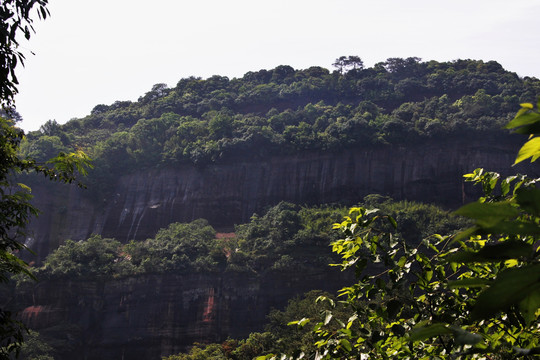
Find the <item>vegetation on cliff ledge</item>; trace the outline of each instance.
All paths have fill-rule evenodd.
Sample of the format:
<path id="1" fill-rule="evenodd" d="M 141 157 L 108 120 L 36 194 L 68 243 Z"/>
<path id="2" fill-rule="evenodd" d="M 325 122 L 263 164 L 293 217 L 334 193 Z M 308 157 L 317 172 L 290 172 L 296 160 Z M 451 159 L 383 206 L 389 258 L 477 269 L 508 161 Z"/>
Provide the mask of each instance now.
<path id="1" fill-rule="evenodd" d="M 398 227 L 395 217 L 375 209 L 354 206 L 342 221 L 333 225 L 343 236 L 332 244 L 333 252 L 341 257 L 338 267 L 354 270 L 357 281 L 339 291 L 340 301 L 325 295 L 317 297 L 318 314 L 288 322 L 304 331 L 300 343 L 294 342 L 298 337 L 291 336 L 295 346 L 284 351 L 280 346 L 289 339 L 270 333 L 252 335 L 231 351 L 229 342 L 190 349 L 190 353 L 171 356 L 169 360 L 202 358 L 211 352 L 215 359 L 243 359 L 248 344 L 257 360 L 328 359 L 534 359 L 540 354 L 540 242 L 540 190 L 537 185 L 540 179 L 519 175 L 502 178 L 496 173 L 477 169 L 472 173 L 464 175 L 467 180 L 482 186 L 485 195 L 476 202 L 465 205 L 454 213 L 475 221 L 473 226 L 453 236 L 432 235 L 417 244 L 403 241 L 385 227 Z M 526 103 L 507 127 L 530 137 L 520 150 L 515 163 L 530 159 L 534 161 L 540 157 L 539 127 L 540 121 L 540 99 L 536 106 Z M 288 305 L 295 308 L 301 301 Z"/>
<path id="2" fill-rule="evenodd" d="M 41 267 L 34 269 L 38 279 L 102 280 L 151 273 L 183 273 L 236 271 L 262 274 L 268 271 L 303 271 L 311 269 L 319 269 L 336 260 L 328 251 L 330 243 L 337 239 L 338 234 L 331 229 L 331 223 L 339 221 L 347 212 L 347 208 L 334 206 L 302 207 L 288 203 L 281 202 L 260 216 L 255 213 L 249 223 L 236 226 L 235 233 L 224 237 L 219 236 L 206 220 L 201 219 L 188 223 L 174 223 L 158 231 L 155 237 L 142 241 L 133 241 L 123 244 L 116 240 L 95 235 L 84 241 L 67 241 L 48 256 Z M 401 222 L 394 234 L 410 243 L 417 243 L 430 232 L 452 233 L 465 226 L 466 222 L 435 206 L 403 201 L 399 203 L 378 195 L 369 195 L 363 203 L 374 205 L 386 210 Z"/>
<path id="3" fill-rule="evenodd" d="M 511 118 L 519 103 L 535 97 L 540 91 L 540 81 L 535 78 L 521 78 L 492 61 L 458 60 L 450 62 L 422 61 L 417 58 L 391 58 L 365 69 L 359 60 L 354 67 L 336 61 L 337 70 L 332 72 L 320 67 L 297 70 L 285 65 L 273 69 L 248 72 L 241 78 L 231 79 L 218 75 L 205 79 L 193 77 L 180 80 L 174 88 L 159 83 L 136 102 L 118 101 L 110 105 L 96 105 L 89 116 L 60 125 L 52 120 L 43 125 L 39 131 L 28 134 L 28 142 L 22 145 L 22 154 L 45 160 L 61 151 L 84 149 L 94 158 L 96 167 L 89 180 L 92 185 L 105 189 L 121 175 L 144 168 L 152 168 L 186 162 L 201 165 L 236 158 L 263 158 L 273 154 L 285 154 L 308 150 L 319 151 L 334 151 L 355 146 L 420 143 L 428 139 L 471 138 L 478 134 L 502 134 L 501 129 Z"/>

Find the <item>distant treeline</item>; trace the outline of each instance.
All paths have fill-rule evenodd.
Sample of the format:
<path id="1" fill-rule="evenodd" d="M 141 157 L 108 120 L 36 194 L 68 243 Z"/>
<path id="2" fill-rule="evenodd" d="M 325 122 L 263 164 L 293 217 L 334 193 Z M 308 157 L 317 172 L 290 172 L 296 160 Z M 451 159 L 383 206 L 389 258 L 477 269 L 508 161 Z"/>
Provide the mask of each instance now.
<path id="1" fill-rule="evenodd" d="M 450 62 L 422 61 L 417 58 L 392 58 L 365 69 L 360 58 L 353 56 L 337 59 L 333 73 L 319 66 L 297 71 L 289 66 L 279 66 L 274 69 L 247 73 L 241 78 L 231 79 L 218 75 L 205 79 L 193 77 L 181 79 L 173 89 L 159 83 L 135 102 L 118 101 L 110 105 L 96 105 L 89 116 L 60 125 L 51 119 L 37 131 L 28 134 L 28 141 L 22 147 L 23 154 L 44 161 L 60 152 L 83 148 L 95 161 L 96 168 L 88 181 L 103 186 L 119 175 L 143 168 L 172 165 L 179 162 L 189 162 L 202 165 L 223 160 L 233 156 L 258 157 L 309 150 L 335 150 L 360 145 L 419 142 L 429 138 L 473 135 L 478 132 L 497 132 L 513 116 L 520 102 L 535 100 L 540 93 L 540 79 L 522 78 L 505 70 L 495 61 L 458 60 Z"/>

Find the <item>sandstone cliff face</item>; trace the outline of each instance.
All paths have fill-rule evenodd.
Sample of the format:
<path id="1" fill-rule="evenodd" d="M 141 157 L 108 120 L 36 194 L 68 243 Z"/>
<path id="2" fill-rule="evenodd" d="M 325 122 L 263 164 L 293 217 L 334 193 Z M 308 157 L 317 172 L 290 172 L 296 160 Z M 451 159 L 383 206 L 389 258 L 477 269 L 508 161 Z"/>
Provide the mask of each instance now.
<path id="1" fill-rule="evenodd" d="M 431 142 L 406 146 L 385 146 L 351 149 L 335 153 L 311 152 L 262 160 L 231 159 L 225 163 L 198 167 L 187 164 L 126 175 L 119 179 L 110 197 L 106 199 L 91 199 L 75 187 L 58 186 L 34 189 L 36 206 L 43 211 L 41 216 L 31 224 L 32 236 L 27 243 L 38 255 L 38 261 L 67 239 L 80 240 L 94 233 L 124 241 L 153 237 L 157 230 L 173 222 L 184 222 L 206 217 L 216 228 L 230 229 L 232 225 L 249 221 L 252 214 L 283 200 L 301 204 L 315 204 L 335 202 L 353 204 L 368 194 L 379 193 L 395 198 L 437 203 L 448 206 L 456 206 L 471 199 L 469 187 L 464 186 L 462 175 L 479 167 L 508 174 L 520 169 L 510 169 L 521 140 L 511 141 L 507 137 L 500 139 L 489 139 L 482 142 L 458 141 Z"/>
<path id="2" fill-rule="evenodd" d="M 22 310 L 22 320 L 31 328 L 45 335 L 55 333 L 58 340 L 65 340 L 58 359 L 155 359 L 182 351 L 195 342 L 220 342 L 229 338 L 242 338 L 254 331 L 261 331 L 267 315 L 272 308 L 284 308 L 288 299 L 315 288 L 322 288 L 334 292 L 346 282 L 343 276 L 337 269 L 315 273 L 293 274 L 271 273 L 260 275 L 241 273 L 166 275 L 150 275 L 107 281 L 44 281 L 28 291 L 22 292 L 17 301 Z"/>
<path id="3" fill-rule="evenodd" d="M 80 240 L 94 233 L 124 241 L 153 237 L 158 229 L 176 221 L 183 222 L 205 217 L 217 228 L 230 229 L 233 224 L 247 222 L 252 214 L 283 200 L 304 204 L 339 202 L 352 205 L 368 194 L 379 193 L 396 198 L 438 203 L 449 206 L 457 206 L 476 197 L 471 187 L 463 185 L 462 175 L 478 167 L 509 174 L 521 171 L 536 176 L 534 168 L 510 168 L 522 138 L 512 142 L 506 139 L 490 139 L 482 142 L 450 141 L 432 142 L 404 147 L 390 146 L 350 149 L 332 153 L 310 152 L 295 155 L 254 160 L 239 157 L 223 163 L 201 167 L 186 164 L 125 175 L 117 181 L 111 196 L 105 199 L 95 199 L 75 187 L 57 185 L 44 187 L 34 185 L 35 203 L 43 214 L 30 225 L 33 234 L 26 242 L 38 255 L 38 262 L 67 239 Z M 150 359 L 178 352 L 194 342 L 222 341 L 228 337 L 241 338 L 253 331 L 261 330 L 271 307 L 284 308 L 287 299 L 312 289 L 336 290 L 348 282 L 341 274 L 322 269 L 320 273 L 286 274 L 241 274 L 235 273 L 147 275 L 108 281 L 46 281 L 19 293 L 16 303 L 22 312 L 23 319 L 31 328 L 44 333 L 56 331 L 56 337 L 65 337 L 66 358 L 105 359 Z"/>

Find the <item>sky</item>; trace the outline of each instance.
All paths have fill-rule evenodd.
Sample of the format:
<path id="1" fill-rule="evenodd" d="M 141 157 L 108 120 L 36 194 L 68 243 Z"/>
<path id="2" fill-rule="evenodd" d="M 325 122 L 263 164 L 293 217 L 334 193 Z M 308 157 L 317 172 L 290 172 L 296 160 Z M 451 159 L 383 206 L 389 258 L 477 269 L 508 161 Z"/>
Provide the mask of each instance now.
<path id="1" fill-rule="evenodd" d="M 173 88 L 180 79 L 191 76 L 206 78 L 215 75 L 242 77 L 246 72 L 274 68 L 279 65 L 289 65 L 296 69 L 320 66 L 330 69 L 336 58 L 345 55 L 358 55 L 368 67 L 392 57 L 419 57 L 423 60 L 449 61 L 459 59 L 494 60 L 518 75 L 540 77 L 540 33 L 537 26 L 540 13 L 540 1 L 534 0 L 213 0 L 49 0 L 50 17 L 43 21 L 35 20 L 35 33 L 29 42 L 21 42 L 21 48 L 27 58 L 25 67 L 18 67 L 19 93 L 15 98 L 17 110 L 25 120 L 18 125 L 26 131 L 34 131 L 50 119 L 62 124 L 73 118 L 81 118 L 89 114 L 95 105 L 127 100 L 135 101 L 160 82 Z"/>

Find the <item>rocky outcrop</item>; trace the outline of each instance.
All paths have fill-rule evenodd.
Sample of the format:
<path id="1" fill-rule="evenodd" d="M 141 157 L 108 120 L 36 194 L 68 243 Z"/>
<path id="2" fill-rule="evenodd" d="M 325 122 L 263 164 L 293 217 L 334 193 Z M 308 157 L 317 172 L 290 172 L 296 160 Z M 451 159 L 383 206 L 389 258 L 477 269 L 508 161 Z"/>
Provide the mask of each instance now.
<path id="1" fill-rule="evenodd" d="M 206 217 L 217 229 L 225 230 L 249 220 L 253 213 L 284 200 L 301 204 L 316 204 L 338 202 L 353 204 L 368 194 L 379 193 L 395 198 L 438 203 L 452 208 L 477 196 L 471 187 L 463 184 L 462 175 L 479 167 L 508 174 L 522 171 L 535 176 L 535 168 L 510 168 L 522 139 L 500 138 L 477 142 L 453 140 L 399 146 L 383 146 L 349 149 L 338 152 L 308 152 L 287 156 L 256 159 L 239 156 L 220 163 L 202 167 L 186 164 L 128 174 L 119 179 L 106 198 L 94 198 L 95 191 L 60 185 L 34 185 L 35 204 L 43 213 L 31 225 L 27 245 L 38 254 L 38 262 L 67 239 L 86 239 L 92 232 L 126 241 L 154 236 L 157 230 L 173 222 L 184 222 Z M 262 329 L 271 308 L 283 308 L 291 297 L 313 289 L 334 291 L 350 281 L 337 271 L 322 269 L 301 272 L 256 274 L 236 272 L 147 275 L 112 280 L 92 281 L 47 280 L 19 292 L 15 302 L 24 321 L 33 329 L 63 340 L 62 358 L 105 359 L 150 359 L 178 352 L 195 342 L 219 342 L 229 337 L 240 338 Z"/>
<path id="2" fill-rule="evenodd" d="M 273 272 L 262 275 L 229 272 L 215 273 L 150 275 L 105 281 L 71 281 L 67 280 L 45 281 L 30 289 L 19 292 L 18 305 L 22 310 L 22 319 L 28 326 L 46 336 L 52 334 L 60 346 L 56 348 L 58 359 L 82 358 L 87 359 L 155 359 L 182 351 L 195 342 L 220 342 L 230 338 L 242 338 L 254 331 L 262 331 L 267 315 L 272 308 L 282 309 L 290 298 L 316 288 L 323 288 L 334 293 L 345 281 L 344 275 L 335 269 L 315 272 L 308 271 L 301 274 Z"/>
<path id="3" fill-rule="evenodd" d="M 395 198 L 437 203 L 446 206 L 454 207 L 473 198 L 470 188 L 464 186 L 462 175 L 479 167 L 508 174 L 519 171 L 510 167 L 522 140 L 507 137 L 491 138 L 473 142 L 469 140 L 435 141 L 405 146 L 381 146 L 350 149 L 339 152 L 309 152 L 257 160 L 236 157 L 221 163 L 202 167 L 189 164 L 183 164 L 173 167 L 148 170 L 126 175 L 118 179 L 111 196 L 104 199 L 95 199 L 77 188 L 62 186 L 34 187 L 36 206 L 43 211 L 41 216 L 31 224 L 28 244 L 42 259 L 66 239 L 83 239 L 94 233 L 124 241 L 153 237 L 157 230 L 173 222 L 184 222 L 206 217 L 217 229 L 230 229 L 233 224 L 247 222 L 254 212 L 261 212 L 266 207 L 284 200 L 301 204 L 316 204 L 338 202 L 353 204 L 368 194 L 379 193 Z"/>

